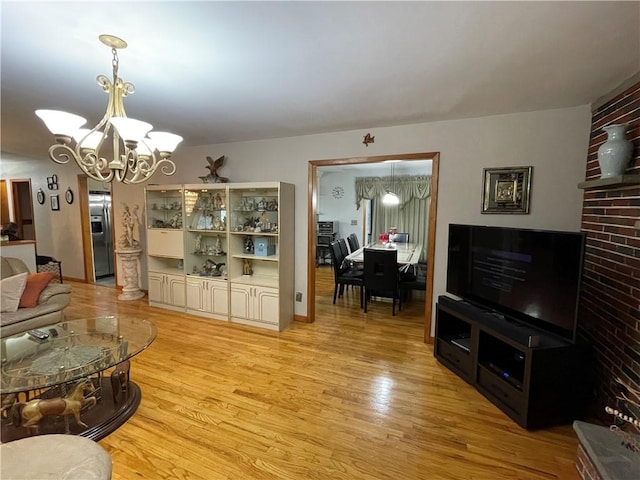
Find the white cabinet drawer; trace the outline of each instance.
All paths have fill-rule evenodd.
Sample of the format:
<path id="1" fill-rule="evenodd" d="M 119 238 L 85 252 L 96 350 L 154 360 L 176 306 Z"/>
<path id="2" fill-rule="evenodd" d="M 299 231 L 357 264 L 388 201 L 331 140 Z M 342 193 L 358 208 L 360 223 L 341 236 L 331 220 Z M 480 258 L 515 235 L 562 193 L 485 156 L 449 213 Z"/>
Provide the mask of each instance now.
<path id="1" fill-rule="evenodd" d="M 152 255 L 179 258 L 183 258 L 184 252 L 183 232 L 181 229 L 175 230 L 149 229 L 147 232 L 147 239 L 148 255 Z"/>

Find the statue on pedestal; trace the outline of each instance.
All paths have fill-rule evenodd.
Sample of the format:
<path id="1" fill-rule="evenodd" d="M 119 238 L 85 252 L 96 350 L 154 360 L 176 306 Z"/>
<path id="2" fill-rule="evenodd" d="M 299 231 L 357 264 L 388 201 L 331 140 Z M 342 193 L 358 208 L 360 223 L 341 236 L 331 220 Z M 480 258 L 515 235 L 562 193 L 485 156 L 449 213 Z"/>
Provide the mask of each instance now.
<path id="1" fill-rule="evenodd" d="M 117 297 L 121 300 L 135 300 L 144 297 L 145 293 L 140 290 L 139 267 L 139 257 L 142 251 L 139 242 L 134 236 L 134 228 L 140 224 L 138 213 L 139 207 L 137 204 L 132 211 L 127 204 L 123 203 L 122 224 L 125 230 L 118 243 L 119 248 L 116 252 L 120 258 L 124 282 L 122 293 Z"/>
<path id="2" fill-rule="evenodd" d="M 121 237 L 119 245 L 122 249 L 128 249 L 139 248 L 139 242 L 134 237 L 134 227 L 140 224 L 138 214 L 139 206 L 136 205 L 132 212 L 127 204 L 123 203 L 122 224 L 125 228 L 125 232 Z"/>

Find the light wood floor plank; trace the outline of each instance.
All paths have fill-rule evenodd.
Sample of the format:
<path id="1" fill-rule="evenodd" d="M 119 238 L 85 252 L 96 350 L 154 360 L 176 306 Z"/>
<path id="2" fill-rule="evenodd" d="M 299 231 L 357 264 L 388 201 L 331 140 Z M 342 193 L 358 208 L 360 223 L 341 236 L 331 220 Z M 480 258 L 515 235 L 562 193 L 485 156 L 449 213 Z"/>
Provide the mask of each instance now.
<path id="1" fill-rule="evenodd" d="M 116 290 L 105 287 L 72 283 L 73 299 L 65 314 L 70 319 L 109 314 L 147 318 L 159 327 L 156 341 L 132 361 L 131 377 L 142 389 L 142 402 L 137 412 L 125 425 L 99 442 L 113 457 L 113 479 L 218 479 L 222 480 L 301 479 L 375 480 L 380 479 L 578 480 L 575 464 L 577 441 L 570 425 L 530 432 L 522 429 L 471 387 L 434 360 L 432 346 L 423 343 L 423 300 L 410 301 L 392 318 L 390 303 L 374 302 L 366 316 L 359 307 L 358 290 L 350 290 L 332 305 L 333 281 L 329 267 L 319 267 L 317 288 L 317 321 L 313 324 L 294 323 L 286 331 L 279 333 L 149 307 L 146 301 L 118 302 Z"/>

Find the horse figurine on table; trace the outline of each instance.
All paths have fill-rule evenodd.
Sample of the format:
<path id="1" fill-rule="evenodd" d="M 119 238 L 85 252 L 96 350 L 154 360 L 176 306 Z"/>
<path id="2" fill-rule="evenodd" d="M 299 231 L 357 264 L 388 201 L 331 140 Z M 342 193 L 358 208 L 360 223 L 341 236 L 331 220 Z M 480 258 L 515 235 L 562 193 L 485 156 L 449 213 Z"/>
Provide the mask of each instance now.
<path id="1" fill-rule="evenodd" d="M 11 416 L 14 426 L 18 427 L 22 426 L 37 429 L 39 421 L 46 416 L 61 416 L 70 414 L 74 415 L 75 420 L 78 425 L 87 428 L 89 426 L 83 422 L 80 417 L 81 409 L 87 404 L 94 406 L 97 402 L 96 396 L 84 397 L 85 393 L 92 393 L 96 390 L 90 379 L 83 379 L 76 384 L 70 394 L 63 398 L 59 397 L 48 399 L 35 399 L 25 403 L 19 402 L 13 405 L 11 411 Z"/>

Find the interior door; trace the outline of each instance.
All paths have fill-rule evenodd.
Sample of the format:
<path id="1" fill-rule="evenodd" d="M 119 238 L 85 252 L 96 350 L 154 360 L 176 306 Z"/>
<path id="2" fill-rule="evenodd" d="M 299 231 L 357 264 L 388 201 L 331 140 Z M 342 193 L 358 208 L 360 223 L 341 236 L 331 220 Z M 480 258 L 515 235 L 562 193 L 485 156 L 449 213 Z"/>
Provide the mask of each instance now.
<path id="1" fill-rule="evenodd" d="M 18 226 L 18 236 L 25 240 L 36 240 L 36 236 L 34 220 L 34 212 L 31 191 L 31 179 L 10 179 L 11 188 L 13 215 L 14 221 Z"/>

